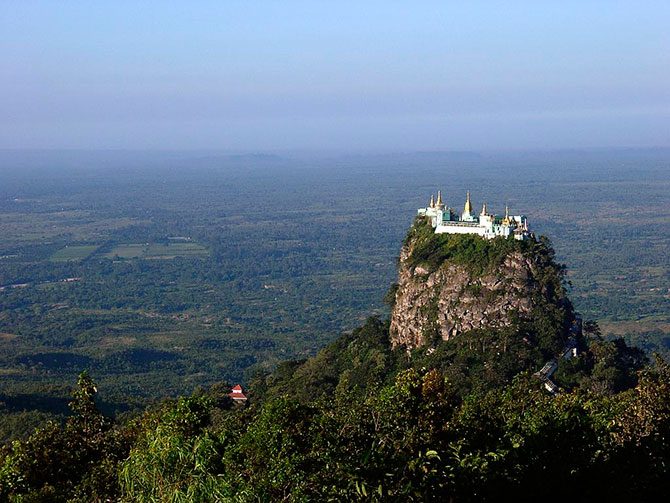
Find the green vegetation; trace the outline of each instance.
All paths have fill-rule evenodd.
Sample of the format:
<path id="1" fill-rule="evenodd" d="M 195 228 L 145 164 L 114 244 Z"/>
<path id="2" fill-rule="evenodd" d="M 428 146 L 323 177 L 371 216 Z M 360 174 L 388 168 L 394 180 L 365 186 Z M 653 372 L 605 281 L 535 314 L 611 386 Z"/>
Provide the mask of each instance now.
<path id="1" fill-rule="evenodd" d="M 530 317 L 515 322 L 506 337 L 514 336 L 530 341 L 544 358 L 550 358 L 562 348 L 566 341 L 568 330 L 574 319 L 573 306 L 567 296 L 565 285 L 565 267 L 555 262 L 555 255 L 550 241 L 545 237 L 523 241 L 500 238 L 489 240 L 473 235 L 459 235 L 435 234 L 427 218 L 418 217 L 410 229 L 404 243 L 412 250 L 404 266 L 411 267 L 420 265 L 432 271 L 445 264 L 456 264 L 464 267 L 470 274 L 469 282 L 464 287 L 465 291 L 477 296 L 481 295 L 481 286 L 477 281 L 481 275 L 494 274 L 500 278 L 504 276 L 504 268 L 500 267 L 506 259 L 517 253 L 532 264 L 532 278 L 529 282 L 534 307 Z M 424 340 L 433 341 L 441 336 L 431 327 L 437 324 L 438 311 L 436 298 L 422 307 L 429 323 L 425 329 Z M 494 295 L 489 301 L 495 302 Z"/>
<path id="2" fill-rule="evenodd" d="M 111 258 L 128 259 L 139 258 L 145 256 L 149 244 L 123 244 L 114 246 L 111 251 L 107 252 L 104 256 L 107 258 Z"/>
<path id="3" fill-rule="evenodd" d="M 562 391 L 550 396 L 532 374 L 562 347 L 573 312 L 564 288 L 564 269 L 557 265 L 549 241 L 529 242 L 433 239 L 418 225 L 412 231 L 421 242 L 412 260 L 436 268 L 445 258 L 469 267 L 473 275 L 493 270 L 510 250 L 533 258 L 543 299 L 531 316 L 505 329 L 472 331 L 409 353 L 390 348 L 385 308 L 375 304 L 394 275 L 396 244 L 407 222 L 376 214 L 386 201 L 366 201 L 367 209 L 314 197 L 307 208 L 279 190 L 266 198 L 255 197 L 268 172 L 248 173 L 239 179 L 232 170 L 222 178 L 193 176 L 190 192 L 180 183 L 164 197 L 145 189 L 151 184 L 130 177 L 132 184 L 117 186 L 117 198 L 96 197 L 95 190 L 71 191 L 67 177 L 59 197 L 49 198 L 54 188 L 36 187 L 28 209 L 17 209 L 13 198 L 0 199 L 6 238 L 1 252 L 0 367 L 0 432 L 12 441 L 0 446 L 0 500 L 12 502 L 173 501 L 495 501 L 503 494 L 522 499 L 659 501 L 670 491 L 670 367 L 660 358 L 650 364 L 644 352 L 628 346 L 624 339 L 642 338 L 650 323 L 664 335 L 664 296 L 649 297 L 646 288 L 657 288 L 666 269 L 644 269 L 645 291 L 630 287 L 628 317 L 644 302 L 641 325 L 613 325 L 624 338 L 610 340 L 590 321 L 578 341 L 578 357 L 561 361 L 553 378 Z M 34 228 L 37 242 L 11 233 L 23 215 L 41 211 L 47 222 L 61 221 L 59 233 L 49 223 Z M 69 243 L 101 243 L 86 259 L 54 262 L 50 258 Z M 251 400 L 247 407 L 232 404 L 224 381 L 248 378 Z M 597 246 L 576 246 L 582 233 L 569 235 L 584 274 L 594 269 Z M 636 255 L 626 246 L 610 263 L 621 268 L 620 255 L 636 266 L 654 260 L 647 250 Z M 227 197 L 239 206 L 251 199 L 256 203 L 243 214 L 231 212 Z M 305 171 L 293 175 L 296 184 L 322 182 Z M 586 233 L 595 244 L 606 235 L 596 224 Z M 86 366 L 101 381 L 101 396 L 87 373 L 78 374 Z M 395 182 L 401 195 L 408 178 L 403 171 Z M 605 302 L 623 310 L 615 291 Z M 76 374 L 80 376 L 70 399 L 68 385 Z M 63 193 L 68 194 L 71 209 L 63 213 Z M 193 242 L 170 240 L 170 236 L 193 236 Z M 360 324 L 363 311 L 379 314 Z M 646 239 L 643 224 L 632 239 Z M 155 247 L 134 247 L 126 243 L 156 243 Z M 427 305 L 428 316 L 436 318 L 436 306 Z M 294 359 L 274 365 L 284 355 Z"/>
<path id="4" fill-rule="evenodd" d="M 337 341 L 309 361 L 283 364 L 274 374 L 257 378 L 251 407 L 233 407 L 223 385 L 200 391 L 191 396 L 162 402 L 132 419 L 113 422 L 99 413 L 94 403 L 95 387 L 86 374 L 81 376 L 71 404 L 72 413 L 63 426 L 53 423 L 34 432 L 27 440 L 7 446 L 0 453 L 0 498 L 10 502 L 106 501 L 151 502 L 360 500 L 375 501 L 418 501 L 450 499 L 457 501 L 496 501 L 502 493 L 522 499 L 583 500 L 629 498 L 636 501 L 659 500 L 670 490 L 667 465 L 670 453 L 670 366 L 658 359 L 655 367 L 644 367 L 625 356 L 630 350 L 621 342 L 613 346 L 593 338 L 584 340 L 584 355 L 593 365 L 578 365 L 579 371 L 564 370 L 564 378 L 573 378 L 573 389 L 552 397 L 525 371 L 504 383 L 496 383 L 484 369 L 472 370 L 483 385 L 471 390 L 450 371 L 430 366 L 427 360 L 411 360 L 390 350 L 386 324 L 371 318 L 363 327 Z M 619 380 L 613 375 L 626 370 L 629 379 Z M 433 365 L 441 359 L 431 354 Z"/>
<path id="5" fill-rule="evenodd" d="M 110 251 L 104 254 L 105 258 L 118 259 L 134 259 L 138 258 L 155 259 L 172 259 L 176 257 L 202 257 L 208 255 L 208 250 L 203 246 L 199 244 L 190 242 L 186 243 L 177 242 L 161 244 L 156 243 L 138 244 L 122 244 L 114 246 Z"/>
<path id="6" fill-rule="evenodd" d="M 62 262 L 82 260 L 88 257 L 98 249 L 99 245 L 75 245 L 73 246 L 67 246 L 57 251 L 51 256 L 50 260 L 54 262 Z"/>
<path id="7" fill-rule="evenodd" d="M 536 252 L 537 243 L 530 241 L 519 241 L 512 239 L 499 238 L 488 241 L 474 235 L 465 234 L 461 235 L 435 234 L 429 220 L 424 217 L 418 217 L 409 232 L 405 242 L 413 241 L 412 251 L 407 265 L 412 266 L 422 265 L 427 266 L 430 271 L 434 270 L 446 260 L 453 263 L 465 266 L 473 272 L 477 274 L 491 271 L 498 267 L 510 253 L 517 252 L 531 254 Z"/>
<path id="8" fill-rule="evenodd" d="M 280 396 L 290 389 L 300 390 L 293 399 L 307 404 L 325 395 L 347 397 L 353 400 L 362 397 L 368 388 L 382 384 L 389 375 L 389 370 L 401 366 L 402 355 L 391 350 L 388 341 L 388 323 L 382 321 L 378 318 L 370 318 L 363 326 L 356 329 L 351 333 L 343 335 L 320 351 L 315 357 L 301 361 L 288 361 L 281 363 L 272 374 L 255 376 L 252 386 L 257 396 Z"/>
<path id="9" fill-rule="evenodd" d="M 221 381 L 246 382 L 258 371 L 273 368 L 281 359 L 306 359 L 335 339 L 337 333 L 354 330 L 370 315 L 386 316 L 389 308 L 381 302 L 388 285 L 395 281 L 398 247 L 419 205 L 425 205 L 429 193 L 441 187 L 449 205 L 460 208 L 466 189 L 472 190 L 477 208 L 485 197 L 492 211 L 502 212 L 504 203 L 529 217 L 534 232 L 553 236 L 558 259 L 569 264 L 570 295 L 576 310 L 599 322 L 605 337 L 618 336 L 648 351 L 670 354 L 670 299 L 667 288 L 670 271 L 667 152 L 557 153 L 528 156 L 487 156 L 455 160 L 443 155 L 309 159 L 234 158 L 196 154 L 22 153 L 0 152 L 0 329 L 0 439 L 19 438 L 48 416 L 58 420 L 67 408 L 67 391 L 84 364 L 100 384 L 102 410 L 111 415 L 139 409 L 159 398 L 191 393 L 194 389 Z M 52 255 L 65 247 L 100 246 L 82 260 L 51 261 Z M 167 247 L 139 257 L 137 248 L 124 248 L 131 258 L 123 259 L 124 246 L 147 243 Z M 174 244 L 205 248 L 174 254 Z M 159 261 L 148 256 L 175 257 Z M 67 278 L 82 278 L 75 282 L 60 282 Z"/>

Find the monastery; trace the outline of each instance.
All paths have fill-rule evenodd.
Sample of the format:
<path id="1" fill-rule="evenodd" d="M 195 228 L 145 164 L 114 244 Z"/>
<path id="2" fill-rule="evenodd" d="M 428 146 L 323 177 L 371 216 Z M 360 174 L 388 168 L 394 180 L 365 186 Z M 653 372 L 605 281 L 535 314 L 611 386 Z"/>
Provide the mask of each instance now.
<path id="1" fill-rule="evenodd" d="M 507 237 L 512 236 L 518 240 L 528 239 L 533 234 L 529 231 L 527 218 L 522 215 L 509 216 L 509 210 L 506 205 L 504 218 L 487 212 L 487 206 L 485 202 L 479 215 L 475 215 L 469 191 L 467 193 L 466 200 L 463 211 L 459 216 L 455 210 L 443 204 L 441 191 L 437 192 L 437 201 L 432 194 L 428 208 L 418 208 L 418 215 L 428 217 L 436 233 L 461 234 L 476 234 L 487 239 L 492 239 L 496 237 Z"/>

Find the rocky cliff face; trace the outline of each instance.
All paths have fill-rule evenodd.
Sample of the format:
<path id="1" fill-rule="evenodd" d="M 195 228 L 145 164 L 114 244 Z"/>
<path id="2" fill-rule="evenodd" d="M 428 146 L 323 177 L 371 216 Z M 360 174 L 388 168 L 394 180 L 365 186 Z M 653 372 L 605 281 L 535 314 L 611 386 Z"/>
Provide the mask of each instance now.
<path id="1" fill-rule="evenodd" d="M 487 267 L 477 268 L 466 262 L 446 259 L 436 263 L 423 263 L 415 257 L 416 246 L 425 246 L 411 232 L 401 251 L 398 283 L 391 317 L 390 336 L 393 347 L 402 346 L 411 349 L 451 338 L 475 329 L 498 329 L 510 326 L 530 317 L 534 310 L 550 305 L 561 305 L 564 299 L 564 292 L 560 282 L 560 268 L 545 256 L 538 256 L 521 246 L 516 250 L 512 247 Z M 443 244 L 449 239 L 464 240 L 462 236 L 441 236 L 435 238 Z M 478 243 L 479 247 L 494 246 L 487 243 Z M 434 239 L 428 236 L 424 231 L 422 239 Z M 481 239 L 476 236 L 466 239 Z M 485 248 L 483 256 L 487 257 Z"/>

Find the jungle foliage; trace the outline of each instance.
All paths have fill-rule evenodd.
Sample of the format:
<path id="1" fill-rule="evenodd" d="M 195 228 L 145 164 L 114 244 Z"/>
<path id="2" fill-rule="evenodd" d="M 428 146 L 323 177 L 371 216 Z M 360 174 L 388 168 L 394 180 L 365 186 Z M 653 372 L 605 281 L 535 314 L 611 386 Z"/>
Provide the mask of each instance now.
<path id="1" fill-rule="evenodd" d="M 81 375 L 67 421 L 36 430 L 28 439 L 7 445 L 0 455 L 0 498 L 8 501 L 59 502 L 157 502 L 361 500 L 374 501 L 495 501 L 501 493 L 524 499 L 563 498 L 573 501 L 612 498 L 645 501 L 658 499 L 670 489 L 667 465 L 670 454 L 670 367 L 660 359 L 651 367 L 632 361 L 625 345 L 590 339 L 585 352 L 592 361 L 573 373 L 573 386 L 553 397 L 527 372 L 521 372 L 505 384 L 462 388 L 456 375 L 445 368 L 427 367 L 428 359 L 407 366 L 398 355 L 396 365 L 391 364 L 392 352 L 383 344 L 387 331 L 384 323 L 371 318 L 364 327 L 321 352 L 316 358 L 279 369 L 248 407 L 233 406 L 226 397 L 227 387 L 219 386 L 174 400 L 167 400 L 126 421 L 111 421 L 96 410 L 95 386 L 88 375 Z M 628 379 L 619 379 L 604 370 L 624 366 Z"/>
<path id="2" fill-rule="evenodd" d="M 405 243 L 413 242 L 412 252 L 408 262 L 408 266 L 425 265 L 430 270 L 434 270 L 445 261 L 465 266 L 475 273 L 482 273 L 490 271 L 501 265 L 505 258 L 512 252 L 529 252 L 535 243 L 531 241 L 519 241 L 512 238 L 506 239 L 483 240 L 478 236 L 470 234 L 436 234 L 427 218 L 418 216 L 406 238 Z"/>

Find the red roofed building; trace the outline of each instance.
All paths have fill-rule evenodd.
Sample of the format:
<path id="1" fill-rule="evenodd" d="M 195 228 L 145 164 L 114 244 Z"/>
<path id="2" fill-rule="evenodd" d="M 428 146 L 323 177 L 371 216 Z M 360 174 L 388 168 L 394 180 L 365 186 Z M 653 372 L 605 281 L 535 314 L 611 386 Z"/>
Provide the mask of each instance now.
<path id="1" fill-rule="evenodd" d="M 238 384 L 232 388 L 232 392 L 227 395 L 232 398 L 236 403 L 242 403 L 247 401 L 247 398 L 243 391 L 243 388 Z"/>

